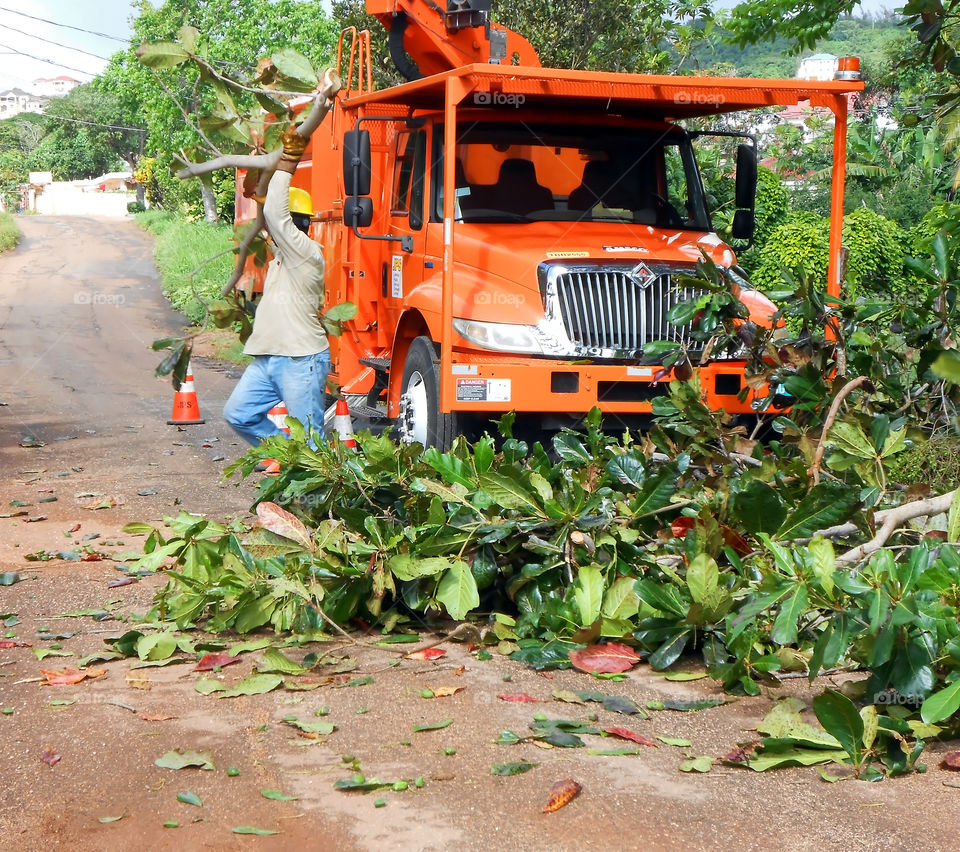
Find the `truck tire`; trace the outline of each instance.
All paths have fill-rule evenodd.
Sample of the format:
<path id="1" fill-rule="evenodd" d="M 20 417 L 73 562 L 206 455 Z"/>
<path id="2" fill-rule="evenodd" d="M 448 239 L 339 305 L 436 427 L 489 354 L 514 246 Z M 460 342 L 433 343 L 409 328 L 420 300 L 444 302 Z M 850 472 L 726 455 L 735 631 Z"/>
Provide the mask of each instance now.
<path id="1" fill-rule="evenodd" d="M 419 336 L 411 342 L 403 369 L 397 431 L 399 439 L 405 443 L 419 442 L 425 447 L 435 447 L 442 451 L 448 450 L 459 433 L 456 413 L 440 413 L 439 389 L 440 385 L 439 364 L 432 340 L 426 336 Z"/>

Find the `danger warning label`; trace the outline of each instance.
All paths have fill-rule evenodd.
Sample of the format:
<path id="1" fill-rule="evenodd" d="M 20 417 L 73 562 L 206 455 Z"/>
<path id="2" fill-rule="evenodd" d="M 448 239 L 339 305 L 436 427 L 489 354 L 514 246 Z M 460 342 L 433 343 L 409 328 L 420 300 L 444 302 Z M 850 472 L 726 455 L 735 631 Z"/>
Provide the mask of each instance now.
<path id="1" fill-rule="evenodd" d="M 506 379 L 457 378 L 456 397 L 458 402 L 506 402 L 511 400 L 511 379 Z"/>

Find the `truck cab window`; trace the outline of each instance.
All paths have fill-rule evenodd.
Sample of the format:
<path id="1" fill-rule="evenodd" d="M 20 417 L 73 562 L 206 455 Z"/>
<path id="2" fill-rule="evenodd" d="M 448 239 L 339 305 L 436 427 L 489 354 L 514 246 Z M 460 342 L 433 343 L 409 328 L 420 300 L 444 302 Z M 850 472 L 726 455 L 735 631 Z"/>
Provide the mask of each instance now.
<path id="1" fill-rule="evenodd" d="M 575 128 L 547 125 L 476 123 L 462 128 L 456 147 L 457 219 L 464 222 L 597 221 L 622 222 L 698 230 L 711 229 L 689 140 L 686 134 L 652 127 L 605 127 Z M 434 181 L 434 218 L 442 218 L 442 175 Z"/>
<path id="2" fill-rule="evenodd" d="M 411 228 L 418 229 L 422 227 L 425 171 L 425 135 L 423 131 L 402 131 L 396 136 L 397 151 L 394 172 L 391 206 L 391 215 L 396 216 L 407 216 Z"/>

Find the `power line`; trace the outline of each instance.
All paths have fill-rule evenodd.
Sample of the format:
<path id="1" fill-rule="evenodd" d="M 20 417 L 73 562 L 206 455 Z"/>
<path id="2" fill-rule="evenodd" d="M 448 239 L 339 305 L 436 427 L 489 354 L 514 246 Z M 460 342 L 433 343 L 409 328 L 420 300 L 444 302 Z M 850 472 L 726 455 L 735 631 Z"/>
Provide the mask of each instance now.
<path id="1" fill-rule="evenodd" d="M 60 116 L 43 115 L 44 117 L 57 122 L 62 121 L 104 128 L 143 133 L 147 132 L 147 128 L 137 127 L 132 127 L 108 124 Z"/>
<path id="2" fill-rule="evenodd" d="M 0 48 L 10 51 L 12 53 L 36 60 L 56 67 L 84 74 L 88 76 L 96 76 L 96 73 L 66 65 L 58 62 L 21 51 L 4 44 L 0 44 Z"/>
<path id="3" fill-rule="evenodd" d="M 48 39 L 10 26 L 6 24 L 0 24 L 1 27 L 53 45 L 90 56 L 94 58 L 100 59 L 108 62 L 110 57 L 106 57 L 78 48 Z"/>
<path id="4" fill-rule="evenodd" d="M 0 6 L 0 10 L 25 17 L 55 26 L 74 30 L 121 42 L 128 45 L 130 42 L 129 38 L 122 38 L 62 23 L 28 14 L 20 11 Z"/>

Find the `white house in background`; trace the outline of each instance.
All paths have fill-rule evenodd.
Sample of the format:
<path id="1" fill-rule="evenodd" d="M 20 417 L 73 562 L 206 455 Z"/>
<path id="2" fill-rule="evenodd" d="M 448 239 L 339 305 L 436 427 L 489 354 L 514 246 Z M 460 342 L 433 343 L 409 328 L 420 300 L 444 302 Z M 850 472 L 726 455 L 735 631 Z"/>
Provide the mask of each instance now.
<path id="1" fill-rule="evenodd" d="M 795 79 L 817 81 L 829 81 L 833 80 L 838 67 L 838 57 L 831 54 L 819 53 L 802 59 Z"/>
<path id="2" fill-rule="evenodd" d="M 42 113 L 44 99 L 17 88 L 13 88 L 0 92 L 0 119 L 10 118 L 25 112 L 31 112 Z"/>
<path id="3" fill-rule="evenodd" d="M 32 88 L 38 95 L 46 97 L 56 97 L 66 95 L 73 89 L 80 85 L 80 81 L 66 75 L 62 75 L 55 78 L 39 78 L 34 80 L 32 84 Z"/>

